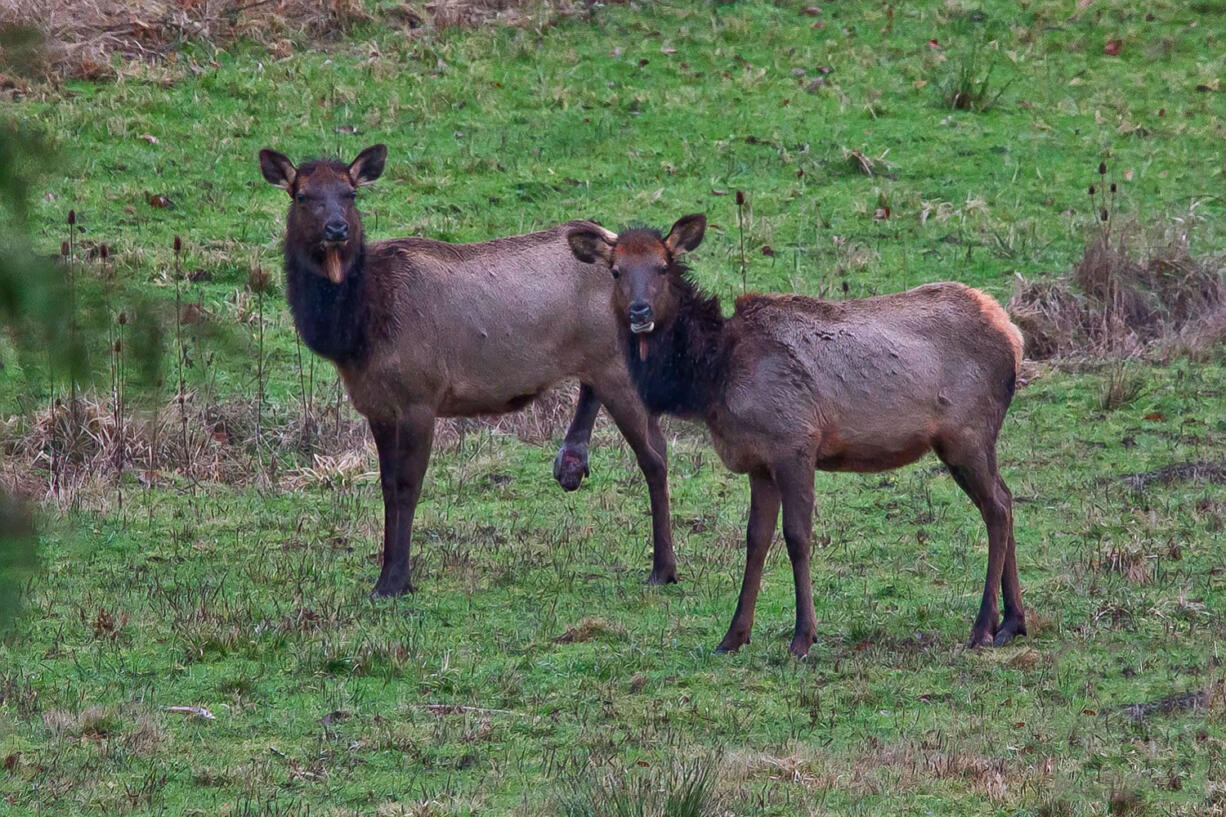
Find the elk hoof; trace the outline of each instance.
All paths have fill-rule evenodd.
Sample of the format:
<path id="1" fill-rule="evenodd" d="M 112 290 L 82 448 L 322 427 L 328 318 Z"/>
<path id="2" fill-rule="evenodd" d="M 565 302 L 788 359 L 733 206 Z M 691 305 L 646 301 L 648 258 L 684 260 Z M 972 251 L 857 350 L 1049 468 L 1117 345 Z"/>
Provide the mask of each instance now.
<path id="1" fill-rule="evenodd" d="M 1025 636 L 1027 633 L 1024 620 L 1019 617 L 1018 619 L 1006 619 L 998 630 L 992 642 L 992 646 L 999 647 L 1006 645 L 1016 636 Z"/>
<path id="2" fill-rule="evenodd" d="M 383 598 L 392 598 L 414 593 L 416 589 L 410 581 L 406 580 L 398 582 L 386 582 L 381 579 L 375 586 L 370 594 L 370 598 L 374 599 Z"/>
<path id="3" fill-rule="evenodd" d="M 581 447 L 570 448 L 564 445 L 558 452 L 555 458 L 553 466 L 553 474 L 555 479 L 565 491 L 570 492 L 579 488 L 584 478 L 590 475 L 587 452 L 586 447 Z"/>
<path id="4" fill-rule="evenodd" d="M 816 634 L 805 635 L 801 634 L 796 634 L 793 638 L 789 647 L 789 652 L 798 659 L 803 659 L 807 658 L 811 645 L 816 642 Z"/>
<path id="5" fill-rule="evenodd" d="M 666 569 L 655 569 L 648 575 L 647 584 L 655 586 L 662 585 L 675 584 L 679 581 L 676 575 L 675 567 Z"/>
<path id="6" fill-rule="evenodd" d="M 994 643 L 994 638 L 992 633 L 988 631 L 974 630 L 967 644 L 968 648 L 977 649 L 983 647 L 991 647 Z"/>
<path id="7" fill-rule="evenodd" d="M 715 654 L 725 654 L 738 652 L 741 646 L 750 643 L 749 635 L 741 636 L 728 633 L 715 649 Z"/>

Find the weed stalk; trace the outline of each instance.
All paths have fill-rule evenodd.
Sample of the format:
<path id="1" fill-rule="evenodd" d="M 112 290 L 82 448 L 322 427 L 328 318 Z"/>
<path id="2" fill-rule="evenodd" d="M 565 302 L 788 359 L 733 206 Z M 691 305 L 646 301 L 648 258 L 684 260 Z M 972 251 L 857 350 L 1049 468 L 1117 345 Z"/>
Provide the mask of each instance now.
<path id="1" fill-rule="evenodd" d="M 179 412 L 182 451 L 181 455 L 186 465 L 188 450 L 187 421 L 185 407 L 185 381 L 183 367 L 185 356 L 182 329 L 181 258 L 182 244 L 181 239 L 177 234 L 173 241 L 173 273 L 176 303 L 175 310 L 176 358 L 177 372 L 177 387 L 176 400 Z"/>
<path id="2" fill-rule="evenodd" d="M 736 195 L 736 201 L 738 216 L 740 267 L 742 282 L 742 295 L 746 294 L 747 290 L 747 267 L 744 240 L 744 212 L 746 200 L 744 194 L 741 190 L 737 190 Z"/>

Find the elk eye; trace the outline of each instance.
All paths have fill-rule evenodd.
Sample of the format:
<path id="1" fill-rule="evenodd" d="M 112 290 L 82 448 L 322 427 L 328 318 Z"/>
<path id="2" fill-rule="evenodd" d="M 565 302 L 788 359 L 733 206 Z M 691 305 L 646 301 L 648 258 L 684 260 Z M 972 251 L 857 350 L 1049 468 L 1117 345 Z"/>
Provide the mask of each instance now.
<path id="1" fill-rule="evenodd" d="M 351 201 L 356 199 L 356 191 L 350 191 L 345 193 L 343 197 L 344 198 Z"/>
<path id="2" fill-rule="evenodd" d="M 295 200 L 299 203 L 305 202 L 307 198 L 304 193 L 296 193 Z"/>
<path id="3" fill-rule="evenodd" d="M 666 267 L 661 267 L 658 271 L 659 275 L 664 275 L 668 272 L 668 268 Z"/>
<path id="4" fill-rule="evenodd" d="M 618 279 L 620 275 L 620 270 L 616 268 L 611 268 L 611 274 L 614 279 Z"/>

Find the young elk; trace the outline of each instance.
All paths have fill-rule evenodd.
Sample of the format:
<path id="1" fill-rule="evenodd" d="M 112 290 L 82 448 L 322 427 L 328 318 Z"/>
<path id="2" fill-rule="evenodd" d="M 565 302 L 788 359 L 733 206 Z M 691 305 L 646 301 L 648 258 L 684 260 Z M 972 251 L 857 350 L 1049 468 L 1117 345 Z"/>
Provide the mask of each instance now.
<path id="1" fill-rule="evenodd" d="M 677 220 L 666 238 L 651 229 L 632 229 L 615 237 L 587 226 L 572 228 L 567 240 L 579 261 L 607 265 L 617 283 L 612 302 L 631 376 L 647 409 L 705 421 L 722 462 L 734 472 L 749 474 L 751 493 L 744 578 L 733 620 L 717 651 L 734 651 L 749 641 L 763 566 L 782 504 L 783 532 L 794 574 L 797 614 L 791 653 L 806 656 L 816 633 L 809 563 L 815 470 L 872 472 L 898 468 L 933 450 L 980 511 L 988 529 L 988 569 L 981 605 L 971 632 L 970 645 L 1003 644 L 1026 631 L 1016 564 L 1010 493 L 998 471 L 994 445 L 1012 396 L 1022 349 L 1022 335 L 992 297 L 958 283 L 931 284 L 898 294 L 835 303 L 788 294 L 742 296 L 731 319 L 722 317 L 718 301 L 696 289 L 678 257 L 700 245 L 707 223 L 701 214 Z M 998 624 L 997 585 L 1004 595 L 1004 620 Z"/>
<path id="2" fill-rule="evenodd" d="M 355 201 L 357 188 L 374 182 L 383 172 L 387 149 L 381 144 L 362 151 L 353 162 L 311 161 L 296 167 L 286 156 L 265 148 L 258 158 L 264 179 L 288 192 L 291 200 L 284 245 L 287 297 L 296 327 L 307 346 L 336 365 L 354 406 L 368 419 L 378 452 L 385 516 L 383 565 L 373 594 L 386 597 L 412 591 L 410 557 L 412 523 L 430 453 L 435 418 L 515 411 L 563 378 L 576 377 L 583 383 L 576 415 L 555 464 L 555 477 L 571 490 L 587 471 L 587 444 L 594 419 L 602 402 L 633 450 L 648 485 L 652 513 L 653 563 L 650 583 L 676 582 L 674 549 L 671 542 L 665 440 L 638 398 L 616 346 L 617 323 L 606 307 L 613 287 L 602 270 L 576 262 L 566 243 L 567 233 L 578 228 L 615 239 L 592 222 L 571 222 L 542 232 L 459 246 L 415 237 L 367 243 Z"/>

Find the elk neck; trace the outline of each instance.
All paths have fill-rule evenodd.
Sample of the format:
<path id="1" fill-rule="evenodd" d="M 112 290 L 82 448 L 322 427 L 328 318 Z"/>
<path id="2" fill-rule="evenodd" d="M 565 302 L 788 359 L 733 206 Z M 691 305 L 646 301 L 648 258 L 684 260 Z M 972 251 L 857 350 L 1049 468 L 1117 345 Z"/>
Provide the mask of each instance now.
<path id="1" fill-rule="evenodd" d="M 718 298 L 706 295 L 683 273 L 672 277 L 672 284 L 678 297 L 678 307 L 673 319 L 647 336 L 645 358 L 640 355 L 640 335 L 632 334 L 626 325 L 620 325 L 620 332 L 629 371 L 644 404 L 653 412 L 700 419 L 705 416 L 720 394 L 727 365 L 729 342 Z"/>
<path id="2" fill-rule="evenodd" d="M 359 238 L 355 248 L 344 261 L 344 278 L 340 284 L 332 284 L 322 268 L 323 258 L 287 241 L 285 249 L 286 295 L 296 327 L 308 348 L 339 365 L 359 364 L 366 355 L 371 310 L 367 290 L 367 250 L 364 240 Z"/>

